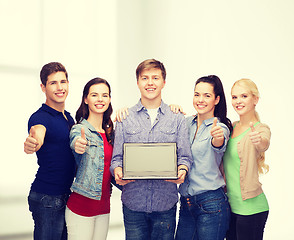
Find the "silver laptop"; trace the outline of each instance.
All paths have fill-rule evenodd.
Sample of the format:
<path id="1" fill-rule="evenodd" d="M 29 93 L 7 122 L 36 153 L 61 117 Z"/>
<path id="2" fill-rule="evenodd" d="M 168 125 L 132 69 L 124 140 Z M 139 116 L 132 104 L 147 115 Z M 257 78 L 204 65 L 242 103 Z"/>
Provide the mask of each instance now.
<path id="1" fill-rule="evenodd" d="M 176 143 L 124 143 L 123 166 L 123 179 L 127 180 L 134 179 L 177 179 L 177 160 Z"/>

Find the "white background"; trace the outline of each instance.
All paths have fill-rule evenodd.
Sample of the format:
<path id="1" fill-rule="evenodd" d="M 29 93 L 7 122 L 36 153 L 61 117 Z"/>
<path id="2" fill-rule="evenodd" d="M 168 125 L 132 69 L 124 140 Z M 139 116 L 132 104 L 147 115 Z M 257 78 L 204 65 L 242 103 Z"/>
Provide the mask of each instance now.
<path id="1" fill-rule="evenodd" d="M 1 123 L 0 212 L 0 236 L 9 234 L 31 232 L 32 224 L 25 200 L 36 171 L 36 156 L 23 154 L 23 143 L 27 135 L 27 122 L 30 115 L 38 108 L 45 99 L 40 87 L 39 72 L 42 66 L 51 61 L 58 61 L 64 64 L 68 71 L 70 84 L 70 93 L 65 107 L 74 115 L 81 101 L 82 89 L 86 82 L 97 76 L 104 78 L 110 82 L 112 89 L 112 103 L 115 110 L 121 107 L 134 105 L 139 100 L 139 92 L 136 85 L 135 70 L 139 63 L 148 58 L 154 58 L 163 62 L 167 71 L 167 78 L 163 96 L 164 102 L 181 104 L 189 115 L 195 113 L 192 105 L 193 89 L 196 80 L 205 75 L 215 74 L 221 78 L 226 92 L 228 107 L 228 115 L 233 122 L 238 119 L 231 106 L 230 89 L 234 81 L 244 77 L 252 79 L 259 88 L 261 96 L 257 109 L 263 122 L 271 126 L 272 136 L 270 149 L 266 153 L 266 161 L 270 166 L 270 172 L 262 177 L 264 190 L 270 205 L 270 213 L 265 232 L 265 240 L 282 239 L 286 240 L 293 239 L 293 170 L 294 165 L 293 148 L 293 121 L 294 31 L 294 2 L 290 0 L 213 0 L 209 1 L 187 0 L 178 1 L 174 0 L 80 0 L 0 0 L 0 85 Z M 119 194 L 114 194 L 112 200 L 115 207 L 119 202 Z M 121 226 L 122 222 L 120 217 L 115 221 Z"/>

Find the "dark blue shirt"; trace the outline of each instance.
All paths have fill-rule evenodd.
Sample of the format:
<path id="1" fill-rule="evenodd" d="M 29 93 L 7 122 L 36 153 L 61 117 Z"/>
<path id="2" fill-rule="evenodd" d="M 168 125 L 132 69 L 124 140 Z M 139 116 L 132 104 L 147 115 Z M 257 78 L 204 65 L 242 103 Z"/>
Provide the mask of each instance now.
<path id="1" fill-rule="evenodd" d="M 41 124 L 46 128 L 46 132 L 43 145 L 37 152 L 38 163 L 39 167 L 34 181 L 31 186 L 31 190 L 39 193 L 43 193 L 49 195 L 61 195 L 69 192 L 75 173 L 75 163 L 73 154 L 69 142 L 69 133 L 74 121 L 69 112 L 65 111 L 66 119 L 62 112 L 57 111 L 45 104 L 43 104 L 30 118 L 28 124 L 28 129 L 35 125 Z"/>

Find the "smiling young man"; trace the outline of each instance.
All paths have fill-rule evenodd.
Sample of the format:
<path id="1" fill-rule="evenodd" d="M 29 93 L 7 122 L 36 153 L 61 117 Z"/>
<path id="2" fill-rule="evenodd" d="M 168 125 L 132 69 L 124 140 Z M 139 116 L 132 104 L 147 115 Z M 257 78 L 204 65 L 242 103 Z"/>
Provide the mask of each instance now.
<path id="1" fill-rule="evenodd" d="M 171 111 L 169 106 L 162 101 L 161 96 L 161 92 L 165 85 L 166 72 L 162 63 L 154 59 L 148 59 L 139 64 L 136 71 L 137 83 L 139 89 L 141 93 L 141 98 L 137 104 L 129 109 L 129 114 L 127 118 L 117 123 L 115 131 L 115 137 L 112 161 L 110 169 L 115 178 L 117 184 L 123 185 L 122 196 L 124 219 L 126 239 L 134 239 L 138 240 L 149 239 L 155 240 L 166 239 L 174 239 L 174 234 L 176 223 L 176 205 L 178 198 L 177 185 L 183 182 L 192 162 L 191 152 L 185 119 L 182 114 L 175 114 Z M 177 146 L 178 176 L 178 180 L 123 180 L 122 166 L 123 154 L 123 144 L 128 142 L 143 143 L 151 143 L 176 142 Z"/>
<path id="2" fill-rule="evenodd" d="M 43 66 L 40 73 L 41 81 L 41 88 L 46 96 L 46 101 L 36 112 L 31 115 L 28 124 L 29 135 L 24 144 L 24 150 L 28 155 L 36 152 L 39 167 L 34 182 L 32 183 L 30 192 L 28 198 L 29 207 L 34 221 L 34 239 L 57 239 L 67 239 L 67 233 L 65 225 L 65 208 L 74 176 L 75 170 L 75 161 L 69 143 L 69 133 L 74 121 L 70 114 L 65 109 L 65 103 L 68 93 L 68 85 L 67 72 L 63 65 L 57 62 L 52 62 Z"/>

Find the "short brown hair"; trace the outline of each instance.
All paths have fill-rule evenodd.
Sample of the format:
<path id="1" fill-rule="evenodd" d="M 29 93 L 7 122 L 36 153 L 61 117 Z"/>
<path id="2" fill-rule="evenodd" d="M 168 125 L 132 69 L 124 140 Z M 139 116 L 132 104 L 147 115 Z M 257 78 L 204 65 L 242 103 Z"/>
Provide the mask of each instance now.
<path id="1" fill-rule="evenodd" d="M 68 79 L 68 75 L 66 70 L 64 66 L 61 63 L 57 62 L 51 62 L 49 63 L 44 65 L 41 70 L 40 72 L 40 76 L 42 84 L 43 84 L 45 87 L 48 79 L 48 77 L 49 75 L 56 72 L 64 72 L 66 76 L 66 79 Z"/>
<path id="2" fill-rule="evenodd" d="M 165 81 L 166 77 L 166 71 L 164 66 L 160 61 L 153 59 L 147 59 L 139 64 L 136 70 L 136 74 L 137 82 L 143 70 L 148 69 L 156 68 L 161 70 L 162 76 Z"/>

